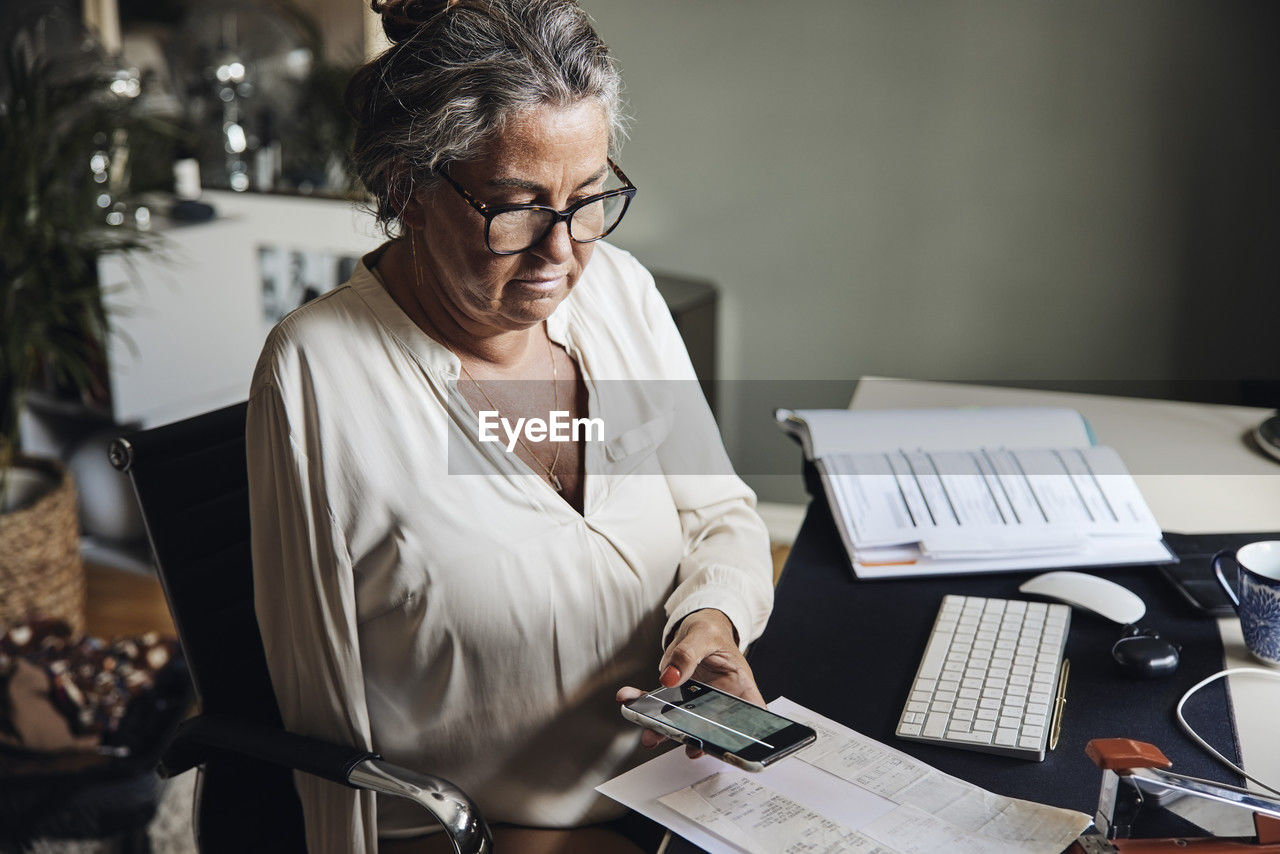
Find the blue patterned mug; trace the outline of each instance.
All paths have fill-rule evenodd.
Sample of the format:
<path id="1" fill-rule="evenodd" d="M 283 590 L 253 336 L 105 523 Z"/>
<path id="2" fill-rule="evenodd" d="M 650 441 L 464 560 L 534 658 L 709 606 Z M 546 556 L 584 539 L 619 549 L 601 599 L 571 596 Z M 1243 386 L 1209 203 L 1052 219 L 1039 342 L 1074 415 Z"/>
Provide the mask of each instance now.
<path id="1" fill-rule="evenodd" d="M 1280 667 L 1280 541 L 1261 541 L 1242 546 L 1235 554 L 1235 560 L 1240 568 L 1235 587 L 1228 583 L 1221 569 L 1221 561 L 1230 555 L 1230 551 L 1220 552 L 1213 557 L 1212 564 L 1215 575 L 1239 614 L 1244 640 L 1253 656 L 1268 665 Z"/>

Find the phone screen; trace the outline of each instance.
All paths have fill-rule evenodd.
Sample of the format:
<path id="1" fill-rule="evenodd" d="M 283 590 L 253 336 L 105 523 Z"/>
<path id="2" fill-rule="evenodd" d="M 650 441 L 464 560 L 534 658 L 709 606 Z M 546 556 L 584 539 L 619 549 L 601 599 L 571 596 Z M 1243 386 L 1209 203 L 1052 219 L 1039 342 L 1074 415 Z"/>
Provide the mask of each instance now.
<path id="1" fill-rule="evenodd" d="M 634 711 L 694 737 L 705 745 L 755 761 L 767 762 L 793 750 L 813 739 L 815 733 L 809 728 L 738 698 L 697 682 L 691 681 L 680 686 L 660 689 L 627 704 Z"/>

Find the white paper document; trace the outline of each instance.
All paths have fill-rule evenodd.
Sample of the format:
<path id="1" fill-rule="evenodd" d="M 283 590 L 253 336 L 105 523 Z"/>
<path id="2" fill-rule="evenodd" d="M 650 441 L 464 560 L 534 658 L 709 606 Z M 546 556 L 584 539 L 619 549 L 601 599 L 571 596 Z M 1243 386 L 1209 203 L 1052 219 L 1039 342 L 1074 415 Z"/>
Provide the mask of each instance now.
<path id="1" fill-rule="evenodd" d="M 1081 548 L 1090 536 L 1161 538 L 1159 527 L 1116 452 L 1106 446 L 1063 449 L 988 449 L 944 452 L 898 451 L 837 455 L 821 460 L 840 507 L 849 512 L 856 544 L 862 549 L 919 543 L 926 554 L 959 556 Z"/>
<path id="2" fill-rule="evenodd" d="M 1171 562 L 1173 557 L 1162 541 L 1162 532 L 1132 477 L 1114 449 L 1095 445 L 1084 418 L 1068 408 L 999 408 L 986 409 L 853 411 L 841 410 L 778 410 L 779 426 L 802 441 L 808 456 L 815 462 L 855 574 L 860 577 L 901 577 L 1063 567 Z"/>
<path id="3" fill-rule="evenodd" d="M 904 447 L 946 450 L 986 446 L 1021 447 L 1067 447 L 1095 445 L 1087 421 L 1075 410 L 1050 407 L 987 407 L 983 408 L 933 408 L 886 410 L 777 410 L 775 417 L 782 428 L 800 440 L 808 458 L 814 460 L 834 454 L 889 450 Z"/>
<path id="4" fill-rule="evenodd" d="M 934 852 L 1059 854 L 1091 823 L 1082 813 L 1000 796 L 948 775 L 781 697 L 769 706 L 773 711 L 813 727 L 819 736 L 814 744 L 758 774 L 745 773 L 713 758 L 687 759 L 682 750 L 674 750 L 599 787 L 599 791 L 658 821 L 713 854 L 814 854 L 930 854 Z"/>

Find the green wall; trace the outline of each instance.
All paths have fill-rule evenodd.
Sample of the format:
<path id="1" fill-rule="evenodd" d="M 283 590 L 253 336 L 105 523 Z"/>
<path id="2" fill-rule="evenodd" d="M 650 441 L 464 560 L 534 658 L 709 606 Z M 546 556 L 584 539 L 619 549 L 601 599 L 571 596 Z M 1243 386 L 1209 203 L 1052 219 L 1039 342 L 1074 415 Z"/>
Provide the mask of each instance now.
<path id="1" fill-rule="evenodd" d="M 720 367 L 726 381 L 721 425 L 732 455 L 744 470 L 797 472 L 798 456 L 767 420 L 776 405 L 844 405 L 858 375 L 1057 382 L 1280 376 L 1280 251 L 1279 110 L 1280 3 L 979 0 L 964 3 L 722 0 L 582 0 L 623 66 L 634 125 L 620 162 L 642 191 L 616 241 L 653 268 L 712 278 L 721 286 Z M 799 477 L 747 475 L 765 500 L 802 500 Z"/>

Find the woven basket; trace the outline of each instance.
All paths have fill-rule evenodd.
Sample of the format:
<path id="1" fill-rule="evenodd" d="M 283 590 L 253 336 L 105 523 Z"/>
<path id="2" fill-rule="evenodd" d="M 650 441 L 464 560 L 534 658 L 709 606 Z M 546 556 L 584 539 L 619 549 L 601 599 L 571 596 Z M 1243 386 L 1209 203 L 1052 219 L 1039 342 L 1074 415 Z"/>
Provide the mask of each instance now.
<path id="1" fill-rule="evenodd" d="M 58 486 L 31 505 L 13 513 L 0 513 L 0 629 L 36 617 L 51 617 L 65 620 L 77 635 L 84 631 L 86 588 L 85 576 L 80 556 L 76 492 L 71 474 L 61 462 L 19 456 L 18 465 L 41 470 L 59 481 Z"/>

